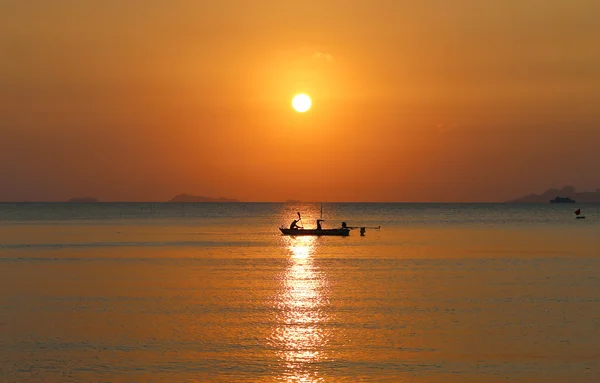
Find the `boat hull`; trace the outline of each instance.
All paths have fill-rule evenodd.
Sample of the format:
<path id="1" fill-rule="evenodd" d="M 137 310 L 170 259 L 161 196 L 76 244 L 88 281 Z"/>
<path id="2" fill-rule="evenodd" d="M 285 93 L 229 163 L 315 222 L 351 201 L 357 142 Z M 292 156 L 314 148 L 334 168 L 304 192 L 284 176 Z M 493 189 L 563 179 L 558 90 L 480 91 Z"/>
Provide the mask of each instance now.
<path id="1" fill-rule="evenodd" d="M 283 235 L 296 236 L 349 236 L 350 232 L 350 229 L 343 228 L 331 229 L 323 229 L 319 230 L 315 229 L 299 229 L 279 228 Z"/>

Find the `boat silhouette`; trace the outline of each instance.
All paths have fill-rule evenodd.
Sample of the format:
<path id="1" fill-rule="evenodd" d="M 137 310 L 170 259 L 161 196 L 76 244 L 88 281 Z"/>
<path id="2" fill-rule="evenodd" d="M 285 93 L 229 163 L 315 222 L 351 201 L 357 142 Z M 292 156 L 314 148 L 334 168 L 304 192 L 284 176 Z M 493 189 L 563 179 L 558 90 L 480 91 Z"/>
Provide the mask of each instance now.
<path id="1" fill-rule="evenodd" d="M 321 229 L 311 229 L 297 228 L 293 229 L 280 227 L 280 231 L 285 235 L 296 236 L 349 236 L 351 230 L 347 228 Z"/>
<path id="2" fill-rule="evenodd" d="M 347 226 L 346 222 L 343 221 L 340 228 L 324 229 L 320 226 L 324 219 L 318 219 L 316 222 L 316 228 L 312 229 L 305 229 L 302 222 L 302 218 L 300 212 L 297 212 L 298 216 L 298 219 L 292 222 L 289 228 L 281 227 L 279 229 L 283 235 L 296 236 L 349 236 L 351 230 L 354 229 L 360 228 L 360 235 L 364 236 L 367 228 L 379 230 L 380 226 L 376 227 L 356 226 L 358 227 Z M 321 204 L 321 218 L 322 216 L 322 206 Z"/>
<path id="3" fill-rule="evenodd" d="M 568 197 L 563 197 L 557 196 L 557 197 L 549 201 L 551 203 L 575 203 L 576 201 Z"/>
<path id="4" fill-rule="evenodd" d="M 576 215 L 576 219 L 585 219 L 585 216 L 581 215 L 580 215 L 582 210 L 578 209 L 574 212 Z"/>

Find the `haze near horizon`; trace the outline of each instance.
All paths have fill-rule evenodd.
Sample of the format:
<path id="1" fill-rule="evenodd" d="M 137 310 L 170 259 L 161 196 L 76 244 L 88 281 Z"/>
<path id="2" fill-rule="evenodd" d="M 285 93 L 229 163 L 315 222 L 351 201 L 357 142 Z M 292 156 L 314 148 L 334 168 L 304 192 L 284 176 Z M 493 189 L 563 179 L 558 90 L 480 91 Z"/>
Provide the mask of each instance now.
<path id="1" fill-rule="evenodd" d="M 111 1 L 96 2 L 0 1 L 0 84 L 0 168 L 2 201 L 63 201 L 72 197 L 91 196 L 104 201 L 165 201 L 180 193 L 254 201 L 281 201 L 289 199 L 308 201 L 503 201 L 567 184 L 588 191 L 600 187 L 600 157 L 595 154 L 600 137 L 600 25 L 597 21 L 600 3 L 593 1 L 536 0 L 493 2 L 468 1 L 308 1 L 291 3 L 272 0 L 203 2 Z M 292 98 L 301 93 L 311 97 L 310 109 L 301 114 L 292 108 Z"/>

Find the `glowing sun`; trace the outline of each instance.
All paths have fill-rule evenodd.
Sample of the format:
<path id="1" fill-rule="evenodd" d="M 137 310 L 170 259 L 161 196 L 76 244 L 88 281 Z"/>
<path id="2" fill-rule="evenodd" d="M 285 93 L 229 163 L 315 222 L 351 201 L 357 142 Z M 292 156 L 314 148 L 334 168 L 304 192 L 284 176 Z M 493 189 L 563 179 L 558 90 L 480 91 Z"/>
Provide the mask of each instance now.
<path id="1" fill-rule="evenodd" d="M 312 102 L 309 96 L 305 94 L 298 94 L 293 98 L 292 103 L 293 108 L 298 112 L 302 113 L 307 111 L 311 108 Z"/>

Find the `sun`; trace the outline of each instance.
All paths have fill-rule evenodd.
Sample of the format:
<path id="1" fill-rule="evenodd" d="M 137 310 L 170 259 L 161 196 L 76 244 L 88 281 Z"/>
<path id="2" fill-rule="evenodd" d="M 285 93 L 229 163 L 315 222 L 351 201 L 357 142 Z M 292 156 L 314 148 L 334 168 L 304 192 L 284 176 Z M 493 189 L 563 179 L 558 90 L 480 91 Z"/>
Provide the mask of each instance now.
<path id="1" fill-rule="evenodd" d="M 293 108 L 298 112 L 303 113 L 307 111 L 311 108 L 312 102 L 309 96 L 305 94 L 298 94 L 293 98 L 292 103 Z"/>

